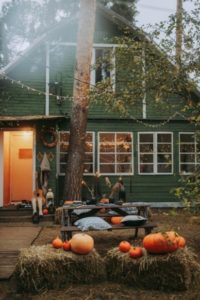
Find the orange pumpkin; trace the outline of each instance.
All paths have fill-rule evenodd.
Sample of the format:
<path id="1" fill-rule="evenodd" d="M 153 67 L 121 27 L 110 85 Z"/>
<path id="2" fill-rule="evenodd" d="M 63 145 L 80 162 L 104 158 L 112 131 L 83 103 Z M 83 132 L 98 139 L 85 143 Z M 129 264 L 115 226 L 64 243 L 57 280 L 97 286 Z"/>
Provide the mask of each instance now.
<path id="1" fill-rule="evenodd" d="M 100 203 L 108 204 L 109 203 L 109 199 L 105 198 L 102 198 L 100 201 Z"/>
<path id="2" fill-rule="evenodd" d="M 144 247 L 148 252 L 153 253 L 166 253 L 175 251 L 178 247 L 177 237 L 175 232 L 166 232 L 162 233 L 158 232 L 160 233 L 153 233 L 148 235 L 144 237 L 143 242 Z"/>
<path id="3" fill-rule="evenodd" d="M 70 241 L 67 241 L 63 242 L 63 248 L 66 252 L 67 251 L 71 250 L 71 242 Z"/>
<path id="4" fill-rule="evenodd" d="M 122 216 L 116 216 L 111 218 L 111 223 L 114 225 L 121 224 L 121 222 L 123 218 Z"/>
<path id="5" fill-rule="evenodd" d="M 181 237 L 183 236 L 178 236 L 177 239 L 179 249 L 180 248 L 184 248 L 186 244 L 186 242 L 185 238 Z"/>
<path id="6" fill-rule="evenodd" d="M 57 238 L 53 240 L 52 244 L 54 248 L 58 249 L 63 247 L 63 243 L 61 239 L 58 237 Z"/>
<path id="7" fill-rule="evenodd" d="M 129 252 L 130 257 L 137 258 L 141 257 L 142 255 L 143 257 L 143 252 L 141 247 L 131 247 L 130 251 Z"/>
<path id="8" fill-rule="evenodd" d="M 94 241 L 92 237 L 87 234 L 83 233 L 78 233 L 74 235 L 73 236 L 71 240 L 71 248 L 73 252 L 80 254 L 89 254 L 87 253 L 91 252 L 94 247 Z"/>
<path id="9" fill-rule="evenodd" d="M 48 209 L 46 208 L 44 209 L 43 210 L 43 215 L 48 215 Z"/>
<path id="10" fill-rule="evenodd" d="M 121 241 L 119 245 L 119 250 L 122 252 L 128 252 L 130 250 L 131 246 L 129 242 L 127 241 Z"/>

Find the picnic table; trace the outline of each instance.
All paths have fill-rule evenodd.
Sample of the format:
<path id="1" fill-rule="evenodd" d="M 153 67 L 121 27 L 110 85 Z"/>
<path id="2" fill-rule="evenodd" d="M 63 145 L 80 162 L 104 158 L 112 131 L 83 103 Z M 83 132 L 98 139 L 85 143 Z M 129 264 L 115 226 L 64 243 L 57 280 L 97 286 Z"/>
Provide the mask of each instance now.
<path id="1" fill-rule="evenodd" d="M 104 218 L 109 216 L 110 217 L 117 215 L 123 216 L 132 215 L 126 208 L 133 208 L 137 209 L 137 215 L 141 215 L 147 219 L 146 223 L 141 225 L 128 226 L 121 223 L 121 224 L 112 225 L 112 228 L 107 230 L 130 229 L 134 229 L 135 233 L 134 237 L 137 237 L 139 228 L 143 228 L 145 232 L 145 235 L 150 233 L 156 225 L 148 222 L 148 208 L 151 206 L 145 202 L 139 202 L 135 203 L 133 202 L 131 203 L 115 204 L 111 203 L 107 204 L 98 203 L 94 205 L 80 204 L 71 204 L 63 205 L 62 209 L 61 224 L 61 232 L 62 240 L 70 239 L 72 236 L 72 232 L 79 231 L 81 230 L 73 224 L 74 217 L 77 220 L 84 217 L 93 216 L 100 216 Z M 75 216 L 74 215 L 74 211 L 78 212 L 76 211 L 81 210 L 82 213 Z M 103 208 L 106 212 L 106 213 L 99 215 L 99 213 Z M 112 214 L 108 213 L 112 210 Z"/>

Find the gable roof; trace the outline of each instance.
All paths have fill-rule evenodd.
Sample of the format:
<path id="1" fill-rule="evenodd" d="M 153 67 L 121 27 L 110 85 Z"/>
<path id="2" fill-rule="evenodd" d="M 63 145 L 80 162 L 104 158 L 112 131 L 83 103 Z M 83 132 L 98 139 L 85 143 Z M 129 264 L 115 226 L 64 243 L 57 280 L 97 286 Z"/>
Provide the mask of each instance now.
<path id="1" fill-rule="evenodd" d="M 53 27 L 48 30 L 39 37 L 25 50 L 23 54 L 17 57 L 11 62 L 9 63 L 4 67 L 0 69 L 0 75 L 3 74 L 7 74 L 21 62 L 26 57 L 40 45 L 41 43 L 46 41 L 49 35 L 58 29 L 62 29 L 61 28 L 70 24 L 78 19 L 78 12 L 75 16 L 71 17 L 68 18 L 60 22 L 60 23 Z M 121 27 L 126 27 L 128 28 L 138 36 L 142 37 L 143 39 L 147 39 L 146 35 L 145 34 L 142 30 L 120 15 L 112 10 L 107 8 L 101 4 L 97 2 L 97 10 L 107 19 L 115 24 L 120 26 Z"/>

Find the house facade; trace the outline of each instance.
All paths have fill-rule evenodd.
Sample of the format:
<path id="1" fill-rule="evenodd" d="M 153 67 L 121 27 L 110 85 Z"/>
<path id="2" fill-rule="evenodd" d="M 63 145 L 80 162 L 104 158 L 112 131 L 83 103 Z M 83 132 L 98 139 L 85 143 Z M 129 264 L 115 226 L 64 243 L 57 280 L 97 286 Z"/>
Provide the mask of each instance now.
<path id="1" fill-rule="evenodd" d="M 15 201 L 31 200 L 41 168 L 41 163 L 46 152 L 51 169 L 48 175 L 48 187 L 52 189 L 55 195 L 56 205 L 61 204 L 65 200 L 62 195 L 65 177 L 66 162 L 69 140 L 69 126 L 74 77 L 77 28 L 77 18 L 73 18 L 59 25 L 42 36 L 26 51 L 24 55 L 7 66 L 1 71 L 0 134 L 0 207 L 7 206 Z M 111 110 L 107 111 L 103 103 L 99 104 L 91 103 L 89 111 L 85 153 L 84 180 L 92 190 L 96 172 L 100 173 L 100 181 L 103 194 L 109 195 L 110 191 L 104 179 L 108 177 L 113 185 L 121 177 L 124 182 L 127 201 L 149 202 L 153 205 L 163 207 L 181 205 L 170 190 L 176 187 L 181 176 L 191 175 L 200 163 L 200 149 L 196 133 L 198 128 L 185 117 L 179 113 L 185 100 L 172 95 L 170 100 L 173 105 L 168 108 L 159 108 L 152 104 L 152 100 L 146 94 L 144 98 L 138 102 L 130 113 L 130 117 L 123 117 Z M 112 62 L 116 67 L 109 71 L 103 66 L 91 70 L 91 86 L 108 77 L 112 80 L 114 88 L 118 89 L 116 79 L 119 73 L 115 53 L 116 45 L 111 42 L 111 38 L 122 33 L 122 26 L 129 26 L 137 37 L 137 28 L 133 27 L 123 18 L 99 5 L 97 11 L 95 36 L 93 48 L 92 65 L 109 50 L 111 54 Z M 194 95 L 194 101 L 198 101 L 198 96 Z"/>

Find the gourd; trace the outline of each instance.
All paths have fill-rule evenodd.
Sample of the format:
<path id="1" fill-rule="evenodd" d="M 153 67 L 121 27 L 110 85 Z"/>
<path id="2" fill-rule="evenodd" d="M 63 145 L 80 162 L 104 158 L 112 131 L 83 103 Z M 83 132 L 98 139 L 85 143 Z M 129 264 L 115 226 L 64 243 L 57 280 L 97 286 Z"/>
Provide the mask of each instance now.
<path id="1" fill-rule="evenodd" d="M 58 249 L 63 247 L 63 243 L 61 239 L 58 237 L 57 238 L 53 240 L 52 244 L 54 248 Z"/>
<path id="2" fill-rule="evenodd" d="M 122 252 L 128 252 L 130 250 L 131 246 L 129 242 L 127 241 L 121 241 L 119 245 L 119 250 Z"/>
<path id="3" fill-rule="evenodd" d="M 71 242 L 70 241 L 67 241 L 63 242 L 63 248 L 66 252 L 67 251 L 71 250 Z"/>
<path id="4" fill-rule="evenodd" d="M 73 252 L 80 254 L 89 254 L 87 253 L 91 252 L 94 247 L 94 241 L 92 237 L 87 234 L 83 233 L 78 233 L 74 235 L 73 236 L 71 240 L 71 248 Z"/>
<path id="5" fill-rule="evenodd" d="M 140 247 L 131 247 L 130 251 L 129 252 L 130 257 L 134 258 L 138 258 L 142 256 L 143 256 L 142 248 Z"/>
<path id="6" fill-rule="evenodd" d="M 121 222 L 123 218 L 124 217 L 118 216 L 113 217 L 111 219 L 111 223 L 114 225 L 121 224 Z"/>

